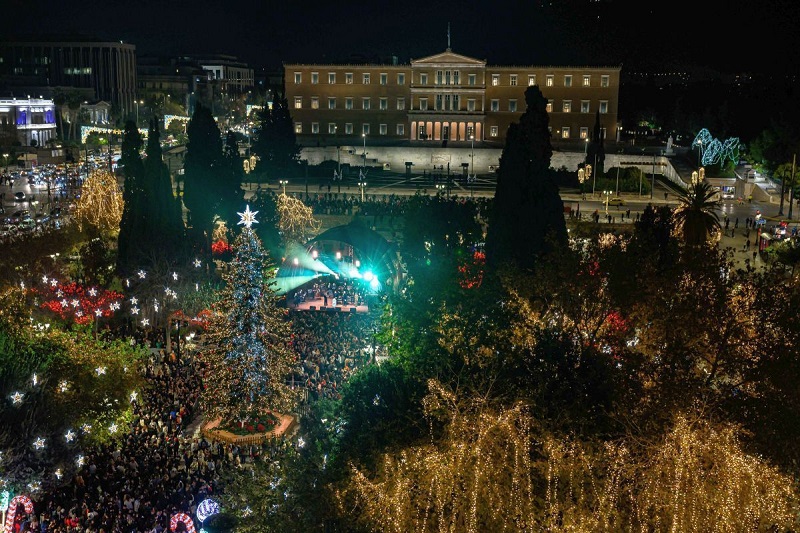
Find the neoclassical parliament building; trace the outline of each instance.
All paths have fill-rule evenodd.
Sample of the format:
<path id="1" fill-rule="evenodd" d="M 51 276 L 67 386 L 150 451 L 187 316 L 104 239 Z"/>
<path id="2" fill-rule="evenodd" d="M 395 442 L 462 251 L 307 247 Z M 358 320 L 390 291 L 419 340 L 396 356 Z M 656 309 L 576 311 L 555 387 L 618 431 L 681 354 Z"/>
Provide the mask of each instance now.
<path id="1" fill-rule="evenodd" d="M 472 141 L 503 145 L 508 125 L 519 120 L 526 107 L 524 95 L 527 86 L 538 85 L 547 99 L 552 139 L 560 144 L 574 144 L 578 147 L 592 136 L 598 114 L 605 139 L 614 139 L 617 134 L 620 67 L 566 66 L 499 66 L 458 54 L 449 49 L 441 53 L 401 64 L 284 64 L 286 94 L 299 142 L 305 146 L 343 144 L 357 145 L 368 137 L 370 143 L 401 144 L 405 141 L 431 142 L 440 146 L 449 141 Z"/>

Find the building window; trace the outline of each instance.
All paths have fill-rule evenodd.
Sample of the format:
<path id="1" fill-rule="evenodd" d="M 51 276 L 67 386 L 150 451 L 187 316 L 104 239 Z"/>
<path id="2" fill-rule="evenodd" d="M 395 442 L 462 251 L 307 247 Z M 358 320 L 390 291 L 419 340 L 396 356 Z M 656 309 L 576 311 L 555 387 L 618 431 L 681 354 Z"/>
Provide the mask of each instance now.
<path id="1" fill-rule="evenodd" d="M 380 85 L 387 85 L 388 83 L 388 74 L 386 73 L 380 73 Z"/>
<path id="2" fill-rule="evenodd" d="M 569 100 L 564 100 L 562 104 L 562 112 L 566 113 L 570 113 L 571 111 L 571 101 Z"/>
<path id="3" fill-rule="evenodd" d="M 435 84 L 438 85 L 442 85 L 443 83 L 443 71 L 439 70 L 437 71 L 436 72 L 436 80 Z"/>
<path id="4" fill-rule="evenodd" d="M 491 81 L 492 86 L 499 86 L 500 79 L 500 75 L 498 74 L 492 74 Z"/>
<path id="5" fill-rule="evenodd" d="M 582 80 L 583 78 L 583 82 L 582 83 L 584 87 L 589 87 L 591 84 L 591 76 L 589 75 L 583 75 Z"/>
<path id="6" fill-rule="evenodd" d="M 294 83 L 297 84 L 301 84 L 302 82 L 302 73 L 298 72 L 295 72 L 294 75 Z"/>
<path id="7" fill-rule="evenodd" d="M 468 99 L 467 102 L 467 111 L 474 112 L 475 110 L 476 99 Z"/>
<path id="8" fill-rule="evenodd" d="M 363 73 L 363 79 L 362 83 L 365 85 L 370 84 L 370 73 Z"/>
<path id="9" fill-rule="evenodd" d="M 511 76 L 510 74 L 510 85 L 513 86 L 517 86 L 517 83 L 518 77 L 516 74 L 512 74 Z"/>
<path id="10" fill-rule="evenodd" d="M 513 99 L 511 100 L 509 100 L 509 112 L 516 112 L 517 110 L 517 100 Z"/>
<path id="11" fill-rule="evenodd" d="M 329 97 L 328 100 L 328 109 L 336 109 L 336 98 L 334 97 Z"/>
<path id="12" fill-rule="evenodd" d="M 298 96 L 297 96 L 295 97 L 294 98 L 294 108 L 297 109 L 302 109 L 302 97 Z"/>
<path id="13" fill-rule="evenodd" d="M 316 97 L 311 97 L 311 109 L 319 109 L 319 97 L 318 97 L 314 96 Z"/>
<path id="14" fill-rule="evenodd" d="M 567 87 L 571 87 L 572 85 L 572 75 L 565 75 L 564 78 L 564 86 Z"/>
<path id="15" fill-rule="evenodd" d="M 362 126 L 362 135 L 369 135 L 370 133 L 370 124 L 368 123 L 363 123 Z"/>
<path id="16" fill-rule="evenodd" d="M 351 97 L 346 97 L 345 100 L 345 109 L 348 110 L 352 110 L 353 108 L 353 98 Z"/>
<path id="17" fill-rule="evenodd" d="M 491 126 L 490 129 L 490 137 L 497 137 L 498 135 L 498 126 Z"/>
<path id="18" fill-rule="evenodd" d="M 420 104 L 419 106 L 421 111 L 427 111 L 428 109 L 428 102 L 427 98 L 420 98 Z"/>
<path id="19" fill-rule="evenodd" d="M 398 73 L 397 76 L 397 85 L 404 85 L 405 83 L 405 74 L 403 73 Z"/>
<path id="20" fill-rule="evenodd" d="M 547 75 L 546 78 L 546 87 L 552 87 L 554 84 L 554 75 Z"/>
<path id="21" fill-rule="evenodd" d="M 490 110 L 493 112 L 498 112 L 499 110 L 499 99 L 492 99 L 490 105 Z"/>
<path id="22" fill-rule="evenodd" d="M 588 128 L 586 127 L 581 127 L 580 130 L 580 139 L 585 140 L 583 139 L 588 139 Z"/>
<path id="23" fill-rule="evenodd" d="M 405 135 L 404 130 L 404 124 L 397 124 L 396 129 L 396 134 L 401 136 L 404 135 Z"/>
<path id="24" fill-rule="evenodd" d="M 608 101 L 600 101 L 599 106 L 599 112 L 600 114 L 604 114 L 608 113 Z"/>
<path id="25" fill-rule="evenodd" d="M 353 73 L 345 73 L 345 83 L 348 84 L 353 84 Z"/>
<path id="26" fill-rule="evenodd" d="M 335 123 L 328 123 L 328 133 L 331 134 L 336 134 L 337 130 L 337 127 Z"/>
<path id="27" fill-rule="evenodd" d="M 453 84 L 455 85 L 459 85 L 460 83 L 460 71 L 456 71 L 453 71 Z"/>
<path id="28" fill-rule="evenodd" d="M 388 129 L 387 124 L 380 124 L 379 127 L 379 134 L 382 135 L 387 135 Z"/>
<path id="29" fill-rule="evenodd" d="M 570 137 L 570 127 L 562 127 L 561 134 L 561 138 L 564 139 L 569 139 Z"/>
<path id="30" fill-rule="evenodd" d="M 468 85 L 472 86 L 476 85 L 476 78 L 477 78 L 476 74 L 472 73 L 474 74 L 468 74 Z"/>
<path id="31" fill-rule="evenodd" d="M 582 100 L 581 103 L 581 113 L 589 113 L 590 111 L 590 101 L 586 100 Z"/>
<path id="32" fill-rule="evenodd" d="M 610 78 L 609 75 L 602 75 L 601 77 L 601 81 L 600 86 L 605 88 L 609 87 Z"/>
<path id="33" fill-rule="evenodd" d="M 528 75 L 528 86 L 532 86 L 536 85 L 536 76 L 535 74 L 533 75 Z"/>
<path id="34" fill-rule="evenodd" d="M 336 82 L 336 73 L 332 72 L 328 73 L 328 83 L 331 84 L 335 84 Z"/>
<path id="35" fill-rule="evenodd" d="M 311 133 L 314 134 L 319 134 L 319 123 L 314 122 L 314 123 L 311 124 Z"/>
<path id="36" fill-rule="evenodd" d="M 311 75 L 311 84 L 318 84 L 319 82 L 319 74 L 316 72 L 312 72 Z"/>
<path id="37" fill-rule="evenodd" d="M 296 122 L 294 126 L 295 133 L 298 134 L 302 134 L 302 123 L 300 122 Z"/>
<path id="38" fill-rule="evenodd" d="M 427 133 L 426 126 L 423 122 L 418 125 L 418 138 L 422 140 L 428 139 L 427 138 Z"/>
<path id="39" fill-rule="evenodd" d="M 397 99 L 397 110 L 404 110 L 405 108 L 405 98 L 401 97 L 400 97 L 398 98 Z"/>
<path id="40" fill-rule="evenodd" d="M 366 97 L 362 98 L 362 109 L 365 110 L 369 110 L 370 108 L 370 99 L 369 97 Z"/>
<path id="41" fill-rule="evenodd" d="M 545 110 L 549 113 L 553 111 L 553 100 L 551 99 L 549 99 Z"/>
<path id="42" fill-rule="evenodd" d="M 420 84 L 423 85 L 427 85 L 428 81 L 428 77 L 427 73 L 421 73 L 420 76 Z"/>
<path id="43" fill-rule="evenodd" d="M 379 100 L 379 109 L 382 110 L 387 110 L 388 108 L 388 98 L 382 96 Z"/>
<path id="44" fill-rule="evenodd" d="M 441 110 L 443 109 L 443 105 L 442 103 L 443 99 L 443 95 L 439 94 L 435 96 L 435 109 L 437 110 Z"/>
<path id="45" fill-rule="evenodd" d="M 353 124 L 351 123 L 346 123 L 345 126 L 345 134 L 350 135 L 354 134 L 353 133 Z"/>

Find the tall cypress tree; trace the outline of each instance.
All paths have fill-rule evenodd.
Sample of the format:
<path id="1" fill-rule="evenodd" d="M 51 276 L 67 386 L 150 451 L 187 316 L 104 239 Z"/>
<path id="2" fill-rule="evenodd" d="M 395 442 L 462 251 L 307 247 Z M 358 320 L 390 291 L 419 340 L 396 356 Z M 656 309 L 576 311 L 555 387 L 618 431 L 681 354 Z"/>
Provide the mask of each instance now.
<path id="1" fill-rule="evenodd" d="M 225 221 L 229 232 L 236 226 L 238 219 L 237 211 L 244 202 L 244 192 L 241 187 L 244 173 L 242 159 L 239 154 L 238 142 L 233 131 L 228 130 L 223 148 L 222 169 L 220 174 L 223 178 L 218 181 L 218 195 L 220 202 L 218 212 L 221 219 Z"/>
<path id="2" fill-rule="evenodd" d="M 284 178 L 296 175 L 299 169 L 300 147 L 297 142 L 293 121 L 290 112 L 288 102 L 284 94 L 275 90 L 272 109 L 264 109 L 259 115 L 260 121 L 251 150 L 259 157 L 259 163 L 256 168 L 258 172 L 265 172 L 268 178 Z"/>
<path id="3" fill-rule="evenodd" d="M 487 263 L 493 267 L 511 261 L 521 268 L 533 268 L 537 256 L 548 250 L 551 245 L 566 244 L 567 234 L 563 211 L 563 206 L 550 164 L 552 155 L 546 99 L 542 94 L 538 86 L 530 86 L 525 93 L 527 108 L 520 121 L 509 126 L 507 139 L 501 155 L 495 196 L 490 216 L 486 243 Z"/>
<path id="4" fill-rule="evenodd" d="M 146 149 L 145 172 L 146 179 L 144 188 L 148 199 L 147 219 L 149 223 L 148 233 L 149 247 L 162 255 L 175 255 L 183 241 L 184 228 L 182 214 L 180 206 L 175 200 L 168 168 L 164 162 L 160 140 L 159 118 L 154 117 L 150 122 Z"/>
<path id="5" fill-rule="evenodd" d="M 117 270 L 124 275 L 137 268 L 139 239 L 145 230 L 146 218 L 143 208 L 147 200 L 145 196 L 143 186 L 145 170 L 140 154 L 143 143 L 142 137 L 133 121 L 127 121 L 124 128 L 120 162 L 125 176 L 123 194 L 124 205 L 118 238 Z"/>

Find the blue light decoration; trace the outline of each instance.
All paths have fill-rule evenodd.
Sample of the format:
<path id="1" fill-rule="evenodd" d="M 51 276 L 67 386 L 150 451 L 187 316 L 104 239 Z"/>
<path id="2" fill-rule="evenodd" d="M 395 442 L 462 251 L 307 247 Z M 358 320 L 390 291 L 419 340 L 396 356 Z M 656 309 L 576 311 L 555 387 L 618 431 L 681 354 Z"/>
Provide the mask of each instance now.
<path id="1" fill-rule="evenodd" d="M 196 515 L 198 519 L 201 523 L 205 521 L 209 516 L 220 513 L 220 508 L 218 503 L 212 499 L 208 498 L 202 501 L 198 506 L 196 510 Z"/>
<path id="2" fill-rule="evenodd" d="M 696 148 L 700 150 L 701 156 L 700 162 L 703 167 L 716 164 L 724 165 L 727 160 L 734 162 L 739 162 L 741 144 L 738 137 L 734 137 L 727 139 L 723 142 L 713 137 L 707 129 L 703 128 L 696 136 L 691 145 L 692 150 Z"/>

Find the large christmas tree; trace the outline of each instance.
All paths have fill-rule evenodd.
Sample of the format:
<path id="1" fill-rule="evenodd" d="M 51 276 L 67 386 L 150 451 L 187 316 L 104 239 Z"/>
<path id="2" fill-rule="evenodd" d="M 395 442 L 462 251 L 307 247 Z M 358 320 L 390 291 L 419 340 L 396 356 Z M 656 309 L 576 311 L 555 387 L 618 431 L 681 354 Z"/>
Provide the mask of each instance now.
<path id="1" fill-rule="evenodd" d="M 249 206 L 240 214 L 243 230 L 234 242 L 234 257 L 227 272 L 223 274 L 226 284 L 209 325 L 209 349 L 206 355 L 209 365 L 201 402 L 206 416 L 211 419 L 222 418 L 223 424 L 244 421 L 272 410 L 283 411 L 292 404 L 295 395 L 285 381 L 296 358 L 289 346 L 291 332 L 285 309 L 278 305 L 278 297 L 270 280 L 274 265 L 252 227 L 257 211 L 250 211 Z"/>

